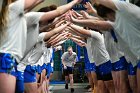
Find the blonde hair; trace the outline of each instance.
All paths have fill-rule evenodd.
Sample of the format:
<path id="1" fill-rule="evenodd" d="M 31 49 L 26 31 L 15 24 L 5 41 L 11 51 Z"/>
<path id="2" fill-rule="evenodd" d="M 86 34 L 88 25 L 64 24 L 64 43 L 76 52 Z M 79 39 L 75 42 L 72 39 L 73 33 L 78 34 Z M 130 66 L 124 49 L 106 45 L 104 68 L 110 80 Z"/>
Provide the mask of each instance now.
<path id="1" fill-rule="evenodd" d="M 10 5 L 13 1 L 14 3 L 14 0 L 3 0 L 1 9 L 0 14 L 0 46 L 1 44 L 1 43 L 3 40 L 6 34 L 7 25 L 8 21 L 8 11 L 9 3 Z"/>

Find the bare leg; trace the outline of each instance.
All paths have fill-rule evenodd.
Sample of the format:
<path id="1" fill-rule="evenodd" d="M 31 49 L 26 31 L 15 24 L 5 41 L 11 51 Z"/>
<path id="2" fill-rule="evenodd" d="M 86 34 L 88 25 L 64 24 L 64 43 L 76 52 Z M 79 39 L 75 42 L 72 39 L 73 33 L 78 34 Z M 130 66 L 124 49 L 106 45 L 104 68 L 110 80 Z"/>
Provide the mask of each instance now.
<path id="1" fill-rule="evenodd" d="M 110 81 L 104 81 L 106 87 L 109 92 L 110 93 L 115 93 L 115 90 L 113 80 L 108 80 Z"/>
<path id="2" fill-rule="evenodd" d="M 114 82 L 115 93 L 119 93 L 119 89 L 120 91 L 119 87 L 120 83 L 119 85 L 120 81 L 120 78 L 119 71 L 112 71 L 113 82 Z"/>
<path id="3" fill-rule="evenodd" d="M 94 93 L 98 93 L 97 90 L 97 83 L 98 85 L 97 76 L 96 74 L 93 70 L 91 73 L 93 82 L 94 84 Z"/>
<path id="4" fill-rule="evenodd" d="M 4 73 L 0 73 L 0 93 L 15 93 L 16 79 L 14 76 Z"/>
<path id="5" fill-rule="evenodd" d="M 70 80 L 70 84 L 71 88 L 73 88 L 73 84 L 74 82 L 73 78 L 73 74 L 70 74 L 69 76 Z"/>
<path id="6" fill-rule="evenodd" d="M 136 75 L 128 75 L 128 76 L 130 87 L 133 93 L 137 93 L 137 88 Z"/>
<path id="7" fill-rule="evenodd" d="M 123 71 L 119 71 L 120 75 L 120 88 L 121 92 L 119 93 L 128 93 L 127 81 L 128 77 L 127 72 L 126 70 L 121 70 Z"/>
<path id="8" fill-rule="evenodd" d="M 98 84 L 97 93 L 107 93 L 107 90 L 105 86 L 104 81 L 100 80 L 98 80 Z"/>
<path id="9" fill-rule="evenodd" d="M 138 67 L 137 70 L 137 84 L 138 86 L 137 93 L 140 93 L 140 69 Z"/>

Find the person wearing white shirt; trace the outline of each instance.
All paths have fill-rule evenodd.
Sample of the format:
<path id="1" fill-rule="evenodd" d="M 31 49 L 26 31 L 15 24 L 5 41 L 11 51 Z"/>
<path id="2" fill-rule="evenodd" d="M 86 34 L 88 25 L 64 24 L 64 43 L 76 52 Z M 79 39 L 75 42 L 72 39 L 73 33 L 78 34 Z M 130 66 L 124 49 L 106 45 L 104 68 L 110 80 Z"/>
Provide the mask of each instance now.
<path id="1" fill-rule="evenodd" d="M 96 72 L 98 81 L 97 88 L 98 86 L 97 90 L 98 92 L 102 92 L 105 91 L 105 87 L 106 86 L 106 88 L 110 93 L 114 93 L 114 87 L 112 79 L 111 70 L 112 70 L 112 66 L 110 60 L 110 58 L 108 52 L 107 53 L 104 43 L 104 39 L 102 34 L 101 36 L 101 33 L 90 30 L 86 30 L 82 28 L 79 26 L 71 24 L 70 27 L 82 34 L 86 36 L 87 38 L 87 36 L 92 38 L 92 44 L 91 42 L 92 47 L 90 51 L 92 52 L 93 57 L 95 61 L 96 68 Z M 104 83 L 105 85 L 104 87 Z M 98 90 L 99 89 L 101 90 Z"/>
<path id="2" fill-rule="evenodd" d="M 62 63 L 64 67 L 65 83 L 66 81 L 65 88 L 66 89 L 68 89 L 68 77 L 70 79 L 71 91 L 71 93 L 75 92 L 74 91 L 73 84 L 74 83 L 73 80 L 73 72 L 74 66 L 76 63 L 77 54 L 74 52 L 73 51 L 72 47 L 70 47 L 72 46 L 68 47 L 67 52 L 64 52 L 61 58 L 62 59 Z"/>
<path id="3" fill-rule="evenodd" d="M 6 29 L 1 29 L 1 30 L 0 34 L 4 36 L 4 39 L 0 40 L 1 44 L 0 45 L 0 51 L 1 57 L 3 60 L 8 59 L 9 61 L 10 62 L 6 61 L 7 66 L 3 64 L 5 64 L 1 59 L 2 68 L 0 67 L 1 70 L 0 81 L 2 81 L 0 84 L 1 88 L 0 89 L 2 93 L 15 93 L 16 90 L 16 92 L 21 93 L 24 91 L 23 86 L 22 89 L 17 85 L 15 90 L 15 85 L 20 83 L 18 81 L 19 78 L 17 78 L 17 83 L 15 76 L 21 77 L 22 73 L 21 75 L 20 71 L 17 71 L 16 65 L 20 62 L 21 57 L 22 58 L 26 48 L 26 43 L 27 30 L 26 21 L 24 15 L 24 10 L 28 9 L 38 0 L 17 0 L 19 1 L 13 0 L 2 0 L 3 2 L 2 9 L 1 13 L 4 17 L 5 13 L 6 15 L 5 17 L 8 19 Z M 5 24 L 6 21 L 2 19 L 3 22 L 1 22 L 2 25 L 3 23 L 5 28 Z M 7 14 L 6 11 L 9 11 Z M 15 74 L 20 73 L 17 75 Z M 4 32 L 4 33 L 2 32 L 3 30 Z M 15 64 L 16 62 L 17 64 Z M 8 71 L 7 73 L 7 69 Z M 8 5 L 10 6 L 7 6 Z M 4 85 L 6 86 L 3 86 Z"/>

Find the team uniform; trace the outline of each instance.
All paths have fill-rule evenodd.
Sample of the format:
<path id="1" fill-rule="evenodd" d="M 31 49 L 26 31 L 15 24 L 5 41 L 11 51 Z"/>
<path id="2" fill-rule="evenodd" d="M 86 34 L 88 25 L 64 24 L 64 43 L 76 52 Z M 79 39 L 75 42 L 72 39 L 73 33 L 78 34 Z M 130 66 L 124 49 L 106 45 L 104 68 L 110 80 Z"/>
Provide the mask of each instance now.
<path id="1" fill-rule="evenodd" d="M 20 61 L 22 58 L 26 49 L 27 30 L 26 19 L 25 21 L 24 12 L 24 0 L 19 0 L 12 3 L 9 6 L 8 22 L 8 26 L 6 30 L 6 36 L 1 43 L 0 50 L 0 73 L 7 73 L 12 75 L 16 77 L 16 92 L 20 93 L 24 91 L 23 86 L 21 82 L 23 79 L 23 73 L 17 70 L 17 66 Z"/>
<path id="2" fill-rule="evenodd" d="M 100 80 L 106 81 L 111 80 L 112 80 L 112 76 L 111 73 L 112 67 L 109 55 L 107 51 L 105 46 L 104 41 L 103 34 L 102 36 L 99 32 L 91 31 L 90 30 L 92 40 L 92 44 L 91 42 L 92 47 L 90 51 L 92 51 L 93 57 L 95 61 L 96 69 L 97 79 Z"/>
<path id="3" fill-rule="evenodd" d="M 37 43 L 36 44 L 32 50 L 31 50 L 27 56 L 28 56 L 26 60 L 25 59 L 23 63 L 27 63 L 25 64 L 27 65 L 25 70 L 24 73 L 24 81 L 25 83 L 36 82 L 36 73 L 37 69 L 36 71 L 37 67 L 38 64 L 42 65 L 44 64 L 41 64 L 38 62 L 41 57 L 43 53 L 43 40 L 45 36 L 46 33 L 42 33 L 40 34 L 39 34 Z"/>
<path id="4" fill-rule="evenodd" d="M 94 71 L 95 73 L 96 69 L 96 68 L 93 56 L 92 51 L 92 46 L 91 48 L 92 44 L 91 46 L 92 40 L 92 38 L 88 37 L 87 40 L 86 49 L 84 50 L 85 54 L 85 58 L 86 58 L 88 63 L 86 64 L 87 66 L 87 70 L 90 71 Z"/>
<path id="5" fill-rule="evenodd" d="M 140 12 L 140 8 L 137 6 L 130 3 L 128 3 L 121 1 L 120 2 L 113 0 L 114 3 L 118 10 L 116 12 L 116 18 L 115 22 L 113 26 L 116 32 L 120 37 L 122 41 L 123 43 L 124 41 L 124 47 L 125 45 L 134 56 L 136 59 L 134 60 L 138 59 L 139 61 L 140 57 L 140 43 L 136 41 L 140 39 L 139 37 L 140 31 L 139 33 L 140 27 L 139 28 L 140 20 L 139 22 L 140 17 L 139 12 Z M 131 62 L 133 66 L 134 65 L 137 64 L 137 62 L 133 61 L 135 62 Z M 139 67 L 140 69 L 139 65 L 138 63 L 138 69 Z"/>

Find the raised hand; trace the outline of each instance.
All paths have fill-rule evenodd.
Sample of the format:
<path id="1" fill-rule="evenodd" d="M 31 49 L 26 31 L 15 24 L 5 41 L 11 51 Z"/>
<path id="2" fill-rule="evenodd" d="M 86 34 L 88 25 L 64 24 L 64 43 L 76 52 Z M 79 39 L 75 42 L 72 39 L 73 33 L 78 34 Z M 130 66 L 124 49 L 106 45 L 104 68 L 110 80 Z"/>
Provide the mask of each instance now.
<path id="1" fill-rule="evenodd" d="M 74 0 L 72 1 L 76 1 L 77 4 L 81 3 L 83 1 L 81 0 Z"/>
<path id="2" fill-rule="evenodd" d="M 95 10 L 91 4 L 92 3 L 86 2 L 87 3 L 83 6 L 87 9 L 86 11 L 91 14 L 96 14 L 97 16 L 97 11 Z"/>

